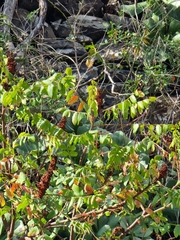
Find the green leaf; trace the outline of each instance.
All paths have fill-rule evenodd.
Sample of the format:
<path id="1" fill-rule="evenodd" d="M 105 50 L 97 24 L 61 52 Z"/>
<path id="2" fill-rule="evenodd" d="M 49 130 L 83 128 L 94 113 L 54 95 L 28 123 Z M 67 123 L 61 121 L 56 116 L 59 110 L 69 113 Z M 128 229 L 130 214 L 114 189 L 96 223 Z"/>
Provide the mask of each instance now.
<path id="1" fill-rule="evenodd" d="M 136 123 L 132 125 L 133 134 L 137 134 L 135 133 L 137 132 L 139 128 L 139 124 Z"/>
<path id="2" fill-rule="evenodd" d="M 72 117 L 72 121 L 73 125 L 77 125 L 78 123 L 78 112 L 75 112 Z"/>
<path id="3" fill-rule="evenodd" d="M 150 102 L 149 99 L 145 99 L 143 100 L 142 101 L 142 102 L 145 108 L 148 108 Z"/>
<path id="4" fill-rule="evenodd" d="M 134 96 L 136 95 L 132 95 L 129 97 L 132 103 L 136 103 L 137 101 L 136 97 Z"/>
<path id="5" fill-rule="evenodd" d="M 129 197 L 129 195 L 126 200 L 127 200 L 127 204 L 128 208 L 132 211 L 134 210 L 134 206 L 135 206 L 133 197 Z"/>
<path id="6" fill-rule="evenodd" d="M 17 182 L 18 183 L 22 184 L 26 181 L 26 177 L 25 173 L 21 172 L 20 173 L 18 177 Z"/>
<path id="7" fill-rule="evenodd" d="M 180 224 L 177 224 L 174 229 L 174 235 L 177 239 L 178 236 L 180 236 Z"/>
<path id="8" fill-rule="evenodd" d="M 68 75 L 72 75 L 72 68 L 68 68 L 70 67 L 66 68 L 65 72 L 67 76 Z"/>
<path id="9" fill-rule="evenodd" d="M 162 130 L 161 125 L 157 124 L 156 127 L 156 132 L 159 136 L 160 135 L 162 134 Z"/>
<path id="10" fill-rule="evenodd" d="M 75 184 L 73 184 L 72 189 L 74 193 L 75 196 L 82 196 L 83 192 L 83 191 L 80 187 Z"/>
<path id="11" fill-rule="evenodd" d="M 142 91 L 138 90 L 137 90 L 134 92 L 135 96 L 143 98 L 145 95 Z"/>
<path id="12" fill-rule="evenodd" d="M 175 35 L 172 40 L 175 42 L 180 42 L 180 33 L 179 33 Z"/>
<path id="13" fill-rule="evenodd" d="M 136 12 L 138 14 L 142 12 L 144 9 L 145 8 L 148 6 L 148 2 L 146 1 L 143 2 L 135 4 L 125 5 L 121 5 L 120 10 L 123 12 L 128 14 L 132 16 L 135 16 Z"/>
<path id="14" fill-rule="evenodd" d="M 143 101 L 139 101 L 137 104 L 139 114 L 140 113 L 144 110 L 145 105 L 144 107 Z"/>
<path id="15" fill-rule="evenodd" d="M 17 212 L 18 212 L 23 209 L 24 209 L 29 205 L 29 201 L 26 196 L 22 196 L 22 199 L 20 200 L 22 200 L 18 205 L 16 208 Z"/>
<path id="16" fill-rule="evenodd" d="M 22 220 L 17 220 L 15 224 L 14 231 L 14 236 L 19 237 L 23 235 L 24 232 L 25 234 L 26 227 L 23 222 Z"/>
<path id="17" fill-rule="evenodd" d="M 136 106 L 133 106 L 133 104 L 130 108 L 130 114 L 133 119 L 135 117 L 137 113 Z"/>
<path id="18" fill-rule="evenodd" d="M 54 85 L 53 84 L 49 84 L 47 90 L 48 95 L 51 99 L 53 97 L 53 93 Z"/>
<path id="19" fill-rule="evenodd" d="M 119 105 L 118 103 L 118 108 L 120 109 L 125 120 L 128 119 L 129 110 L 130 104 L 129 100 L 125 100 L 125 101 L 120 103 Z"/>
<path id="20" fill-rule="evenodd" d="M 39 235 L 40 229 L 39 228 L 35 226 L 35 227 L 30 228 L 30 229 L 27 236 L 30 237 L 34 237 Z"/>
<path id="21" fill-rule="evenodd" d="M 158 99 L 155 97 L 149 97 L 149 101 L 152 102 L 154 102 Z"/>
<path id="22" fill-rule="evenodd" d="M 4 106 L 6 106 L 10 105 L 14 96 L 15 95 L 10 92 L 3 92 L 3 95 L 1 97 L 1 101 Z"/>

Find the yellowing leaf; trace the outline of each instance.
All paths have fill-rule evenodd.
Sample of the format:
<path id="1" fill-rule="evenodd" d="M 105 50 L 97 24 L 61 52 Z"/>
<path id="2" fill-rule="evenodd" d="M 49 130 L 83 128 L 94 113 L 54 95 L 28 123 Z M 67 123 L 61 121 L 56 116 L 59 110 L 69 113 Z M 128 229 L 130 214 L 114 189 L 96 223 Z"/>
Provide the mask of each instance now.
<path id="1" fill-rule="evenodd" d="M 92 58 L 88 58 L 86 61 L 86 65 L 88 69 L 92 67 L 94 63 L 94 59 Z"/>
<path id="2" fill-rule="evenodd" d="M 9 198 L 13 198 L 14 197 L 14 193 L 12 192 L 13 191 L 8 188 L 6 188 L 6 193 Z"/>
<path id="3" fill-rule="evenodd" d="M 5 204 L 5 200 L 2 194 L 0 194 L 0 205 L 2 208 Z"/>
<path id="4" fill-rule="evenodd" d="M 145 37 L 141 40 L 146 44 L 150 44 L 150 40 L 146 37 Z"/>
<path id="5" fill-rule="evenodd" d="M 71 105 L 78 101 L 79 97 L 77 95 L 73 95 L 68 102 L 69 105 Z"/>
<path id="6" fill-rule="evenodd" d="M 80 112 L 82 111 L 84 106 L 85 102 L 81 102 L 78 107 L 77 111 Z"/>
<path id="7" fill-rule="evenodd" d="M 79 183 L 78 179 L 74 179 L 74 183 L 75 185 L 79 185 Z"/>

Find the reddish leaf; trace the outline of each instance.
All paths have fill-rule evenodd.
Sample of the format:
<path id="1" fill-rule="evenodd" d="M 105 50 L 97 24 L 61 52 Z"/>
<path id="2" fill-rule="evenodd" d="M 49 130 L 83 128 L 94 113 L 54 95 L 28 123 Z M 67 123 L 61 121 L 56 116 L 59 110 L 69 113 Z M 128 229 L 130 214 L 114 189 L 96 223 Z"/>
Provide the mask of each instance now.
<path id="1" fill-rule="evenodd" d="M 13 194 L 18 188 L 19 190 L 20 184 L 16 183 L 12 183 L 12 185 L 10 189 L 10 190 Z"/>
<path id="2" fill-rule="evenodd" d="M 153 212 L 151 208 L 146 208 L 145 210 L 148 214 L 152 214 Z"/>
<path id="3" fill-rule="evenodd" d="M 83 102 L 81 102 L 78 107 L 77 112 L 81 112 L 83 109 L 85 103 Z"/>
<path id="4" fill-rule="evenodd" d="M 73 95 L 68 102 L 69 105 L 71 105 L 78 101 L 79 97 L 77 95 Z"/>
<path id="5" fill-rule="evenodd" d="M 92 194 L 93 193 L 93 189 L 91 185 L 87 184 L 85 184 L 84 189 L 84 191 L 88 194 Z"/>

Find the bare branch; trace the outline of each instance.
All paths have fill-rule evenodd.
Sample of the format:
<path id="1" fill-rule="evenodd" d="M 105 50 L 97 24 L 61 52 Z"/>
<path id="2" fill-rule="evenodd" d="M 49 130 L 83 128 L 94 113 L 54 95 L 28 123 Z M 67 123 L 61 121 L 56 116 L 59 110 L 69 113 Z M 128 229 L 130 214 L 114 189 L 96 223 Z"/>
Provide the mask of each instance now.
<path id="1" fill-rule="evenodd" d="M 39 0 L 39 20 L 36 26 L 29 35 L 24 41 L 25 44 L 29 43 L 37 34 L 41 29 L 45 21 L 45 19 L 47 11 L 47 1 L 45 0 Z"/>

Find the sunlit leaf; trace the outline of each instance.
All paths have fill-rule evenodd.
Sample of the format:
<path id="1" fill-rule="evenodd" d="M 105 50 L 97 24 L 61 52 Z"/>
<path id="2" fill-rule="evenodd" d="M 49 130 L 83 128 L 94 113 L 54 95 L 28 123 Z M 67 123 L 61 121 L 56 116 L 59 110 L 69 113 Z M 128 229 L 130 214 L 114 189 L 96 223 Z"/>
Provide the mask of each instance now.
<path id="1" fill-rule="evenodd" d="M 5 200 L 2 194 L 0 192 L 0 207 L 3 207 L 5 204 Z"/>
<path id="2" fill-rule="evenodd" d="M 20 187 L 20 184 L 16 183 L 12 183 L 11 188 L 10 189 L 13 194 L 17 189 L 21 188 Z"/>
<path id="3" fill-rule="evenodd" d="M 161 125 L 157 124 L 156 127 L 156 133 L 159 135 L 161 135 L 162 131 L 162 129 Z"/>
<path id="4" fill-rule="evenodd" d="M 136 103 L 137 101 L 136 97 L 134 96 L 136 95 L 132 95 L 131 94 L 130 99 L 132 103 Z"/>
<path id="5" fill-rule="evenodd" d="M 135 106 L 131 106 L 130 109 L 130 114 L 133 119 L 136 115 L 137 113 L 136 107 Z"/>
<path id="6" fill-rule="evenodd" d="M 78 122 L 78 114 L 79 113 L 75 112 L 72 117 L 72 121 L 73 125 L 76 125 Z"/>
<path id="7" fill-rule="evenodd" d="M 80 102 L 80 103 L 77 110 L 79 112 L 81 112 L 83 109 L 85 102 Z"/>
<path id="8" fill-rule="evenodd" d="M 134 92 L 135 96 L 140 97 L 141 97 L 141 98 L 145 96 L 145 95 L 142 91 L 138 90 L 137 90 Z"/>
<path id="9" fill-rule="evenodd" d="M 6 189 L 6 193 L 9 198 L 13 198 L 14 196 L 14 194 L 11 189 L 7 188 Z"/>
<path id="10" fill-rule="evenodd" d="M 92 58 L 88 58 L 86 61 L 86 65 L 88 69 L 92 67 L 94 63 L 94 59 Z"/>
<path id="11" fill-rule="evenodd" d="M 72 75 L 72 68 L 66 68 L 65 72 L 67 76 L 68 75 Z"/>
<path id="12" fill-rule="evenodd" d="M 139 128 L 139 124 L 135 123 L 137 124 L 133 124 L 132 126 L 133 134 L 137 134 L 136 133 Z"/>
<path id="13" fill-rule="evenodd" d="M 23 184 L 25 182 L 26 178 L 26 177 L 25 173 L 21 172 L 19 173 L 21 174 L 19 174 L 17 182 L 21 184 Z"/>

